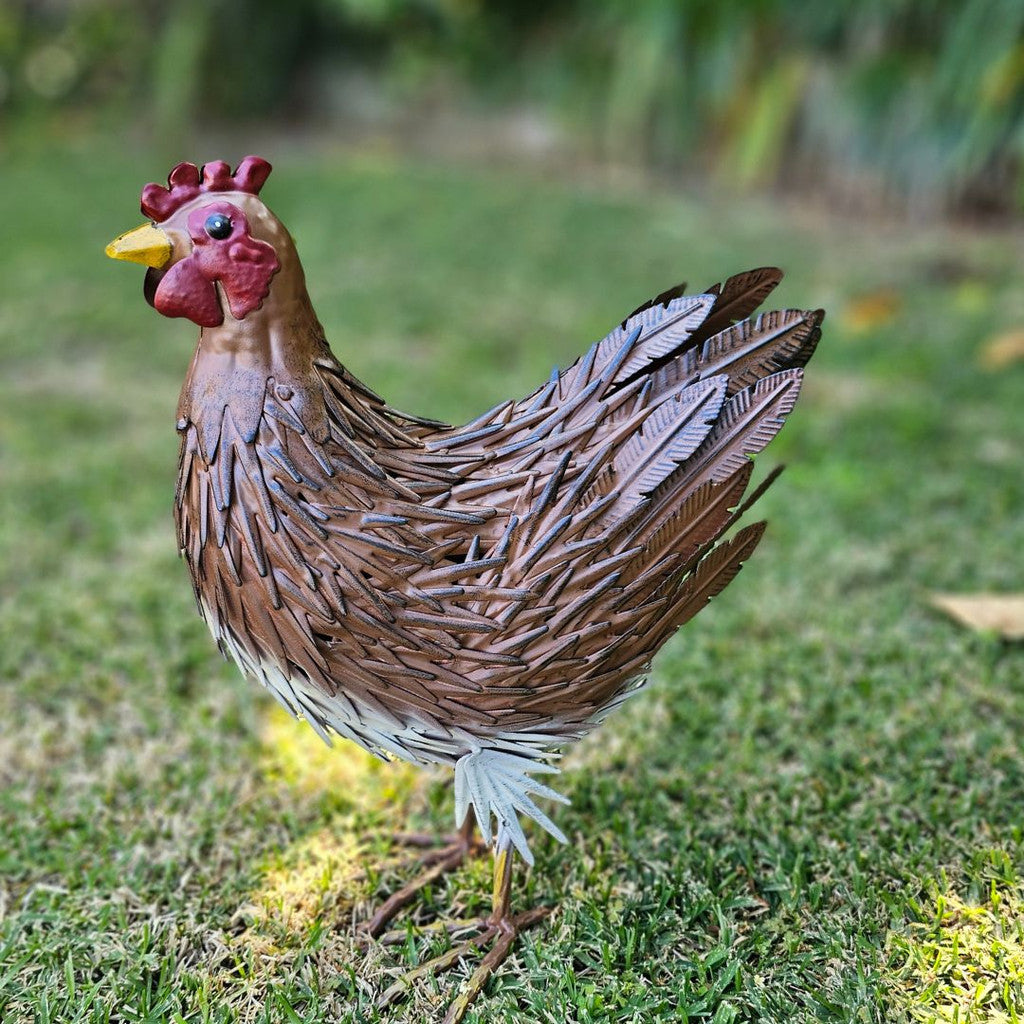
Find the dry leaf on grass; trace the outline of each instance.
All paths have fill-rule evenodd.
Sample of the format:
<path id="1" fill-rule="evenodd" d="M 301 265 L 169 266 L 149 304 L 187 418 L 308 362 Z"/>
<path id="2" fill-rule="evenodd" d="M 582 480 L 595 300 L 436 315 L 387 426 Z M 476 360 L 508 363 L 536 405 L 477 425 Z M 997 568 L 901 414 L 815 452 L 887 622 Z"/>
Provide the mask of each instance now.
<path id="1" fill-rule="evenodd" d="M 839 316 L 843 326 L 852 333 L 862 333 L 889 323 L 898 315 L 903 303 L 903 298 L 897 290 L 890 288 L 881 288 L 851 298 Z"/>
<path id="2" fill-rule="evenodd" d="M 979 594 L 932 594 L 929 599 L 931 604 L 962 624 L 973 630 L 998 633 L 1005 640 L 1024 641 L 1024 594 Z"/>
<path id="3" fill-rule="evenodd" d="M 1015 362 L 1024 360 L 1024 328 L 1019 328 L 1001 333 L 991 338 L 981 347 L 978 358 L 979 363 L 983 368 L 993 370 L 1001 369 Z"/>

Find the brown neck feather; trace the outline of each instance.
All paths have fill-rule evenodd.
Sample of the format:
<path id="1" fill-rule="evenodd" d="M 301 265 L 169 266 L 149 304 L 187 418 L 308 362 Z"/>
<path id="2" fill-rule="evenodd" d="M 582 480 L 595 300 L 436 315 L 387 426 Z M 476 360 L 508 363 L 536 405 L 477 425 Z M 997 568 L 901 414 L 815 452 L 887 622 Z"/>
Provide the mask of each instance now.
<path id="1" fill-rule="evenodd" d="M 255 436 L 267 396 L 268 384 L 291 397 L 291 406 L 304 414 L 303 422 L 318 441 L 327 435 L 320 380 L 313 363 L 330 352 L 308 295 L 301 265 L 292 252 L 273 279 L 269 293 L 262 305 L 241 320 L 233 319 L 221 294 L 224 322 L 215 328 L 203 328 L 179 398 L 177 426 L 180 432 L 195 424 L 200 436 L 200 447 L 208 462 L 213 461 L 224 413 L 230 413 L 239 434 L 248 442 Z"/>

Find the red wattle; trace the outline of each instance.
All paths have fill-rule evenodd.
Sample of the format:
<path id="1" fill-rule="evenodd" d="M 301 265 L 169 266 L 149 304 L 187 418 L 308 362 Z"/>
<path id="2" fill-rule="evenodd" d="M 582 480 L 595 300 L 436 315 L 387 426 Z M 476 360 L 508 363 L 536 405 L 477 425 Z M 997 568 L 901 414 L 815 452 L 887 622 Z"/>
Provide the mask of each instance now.
<path id="1" fill-rule="evenodd" d="M 167 317 L 186 317 L 202 327 L 214 327 L 223 323 L 223 314 L 215 287 L 204 275 L 195 253 L 173 266 L 166 272 L 156 288 L 153 304 L 157 310 Z"/>

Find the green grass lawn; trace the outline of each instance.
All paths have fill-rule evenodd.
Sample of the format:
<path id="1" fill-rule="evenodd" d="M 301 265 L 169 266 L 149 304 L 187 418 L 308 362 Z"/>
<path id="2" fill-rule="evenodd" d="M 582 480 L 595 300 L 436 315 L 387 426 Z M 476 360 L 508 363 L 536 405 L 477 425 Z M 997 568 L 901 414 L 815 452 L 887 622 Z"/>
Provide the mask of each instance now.
<path id="1" fill-rule="evenodd" d="M 962 630 L 928 607 L 929 591 L 1024 590 L 1024 363 L 986 371 L 977 358 L 988 337 L 1024 325 L 1021 236 L 830 221 L 767 203 L 724 204 L 677 196 L 612 193 L 493 171 L 448 169 L 371 156 L 310 156 L 282 146 L 264 196 L 297 237 L 319 313 L 339 358 L 398 406 L 449 419 L 467 418 L 509 394 L 523 394 L 652 294 L 686 276 L 697 289 L 738 270 L 772 261 L 789 270 L 778 304 L 825 305 L 831 313 L 797 413 L 761 461 L 791 466 L 762 503 L 771 531 L 737 583 L 682 632 L 657 660 L 649 689 L 567 757 L 560 786 L 573 802 L 557 814 L 569 845 L 536 838 L 537 868 L 517 875 L 514 899 L 559 907 L 551 920 L 528 934 L 469 1018 L 474 1021 L 960 1021 L 1024 1021 L 1024 675 L 1020 648 Z M 411 932 L 407 947 L 360 950 L 351 930 L 374 900 L 404 877 L 386 837 L 394 830 L 451 828 L 451 795 L 442 778 L 373 762 L 345 742 L 330 751 L 219 658 L 195 610 L 169 517 L 176 457 L 173 408 L 193 343 L 192 325 L 160 319 L 142 300 L 142 269 L 107 262 L 102 245 L 138 222 L 138 189 L 167 169 L 118 143 L 5 158 L 0 167 L 0 844 L 0 1019 L 6 1022 L 421 1021 L 433 1019 L 464 972 L 442 977 L 378 1019 L 372 1004 L 392 973 L 440 944 Z M 423 911 L 487 909 L 490 865 L 480 861 L 433 888 Z"/>

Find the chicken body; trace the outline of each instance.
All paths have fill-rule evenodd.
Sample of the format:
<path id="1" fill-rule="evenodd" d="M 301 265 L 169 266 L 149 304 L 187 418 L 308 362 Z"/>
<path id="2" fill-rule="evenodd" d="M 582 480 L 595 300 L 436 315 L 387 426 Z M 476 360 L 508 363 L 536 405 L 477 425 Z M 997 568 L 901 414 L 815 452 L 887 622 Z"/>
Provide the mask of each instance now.
<path id="1" fill-rule="evenodd" d="M 760 538 L 762 523 L 720 540 L 738 517 L 756 453 L 774 436 L 797 399 L 803 367 L 817 344 L 822 311 L 785 310 L 747 319 L 782 276 L 771 268 L 744 273 L 695 296 L 675 288 L 640 308 L 572 365 L 525 398 L 503 403 L 462 428 L 397 412 L 351 375 L 332 354 L 311 305 L 292 239 L 254 192 L 221 186 L 185 191 L 162 222 L 172 253 L 154 280 L 157 309 L 204 325 L 179 403 L 180 467 L 175 507 L 179 541 L 202 613 L 223 650 L 322 735 L 340 734 L 381 755 L 455 766 L 457 825 L 472 808 L 485 838 L 496 832 L 531 861 L 520 815 L 563 837 L 530 796 L 559 797 L 531 776 L 554 771 L 547 755 L 584 734 L 640 685 L 649 661 L 674 631 L 731 581 Z M 223 253 L 209 227 L 217 216 L 233 221 Z"/>

